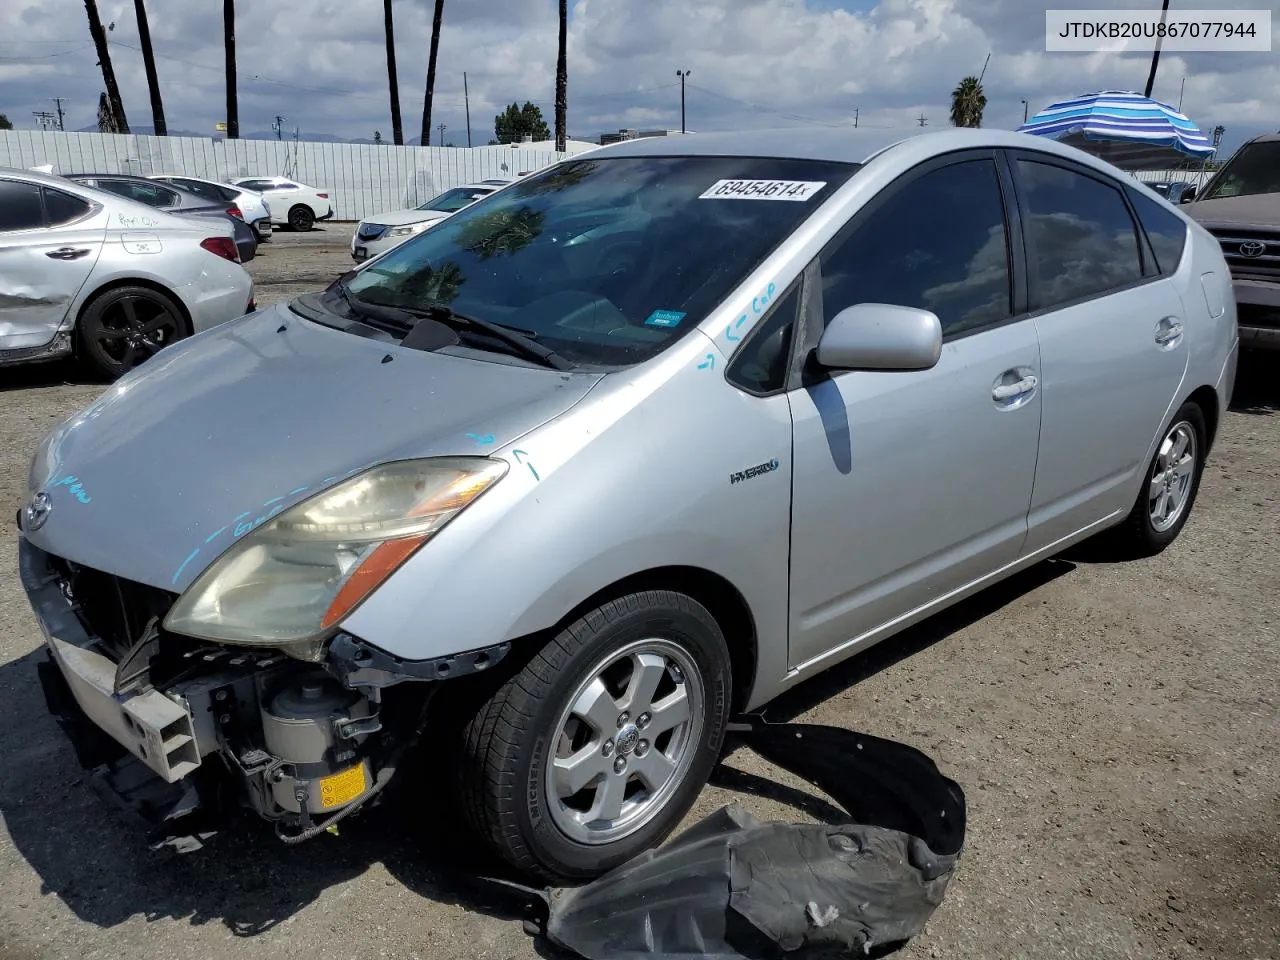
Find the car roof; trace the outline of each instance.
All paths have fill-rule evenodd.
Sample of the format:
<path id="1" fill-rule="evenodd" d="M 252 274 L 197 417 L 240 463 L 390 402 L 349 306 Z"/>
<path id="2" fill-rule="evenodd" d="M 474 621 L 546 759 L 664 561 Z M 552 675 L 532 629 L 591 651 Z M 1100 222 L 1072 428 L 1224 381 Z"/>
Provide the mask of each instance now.
<path id="1" fill-rule="evenodd" d="M 913 156 L 935 155 L 953 150 L 991 148 L 1027 149 L 1060 156 L 1092 166 L 1115 170 L 1111 165 L 1077 149 L 1046 138 L 1012 131 L 987 128 L 951 128 L 929 131 L 918 127 L 885 129 L 842 127 L 788 128 L 745 132 L 684 134 L 637 139 L 601 147 L 581 159 L 593 161 L 610 157 L 658 157 L 700 156 L 782 158 L 860 164 L 891 148 L 912 148 Z"/>

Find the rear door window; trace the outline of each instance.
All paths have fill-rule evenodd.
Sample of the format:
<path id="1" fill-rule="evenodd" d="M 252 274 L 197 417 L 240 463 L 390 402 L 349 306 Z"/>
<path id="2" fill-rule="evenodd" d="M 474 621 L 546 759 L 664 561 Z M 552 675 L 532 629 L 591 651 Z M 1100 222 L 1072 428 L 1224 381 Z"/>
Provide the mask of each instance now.
<path id="1" fill-rule="evenodd" d="M 1054 164 L 1019 158 L 1015 164 L 1020 203 L 1024 214 L 1033 307 L 1048 308 L 1099 296 L 1143 280 L 1144 273 L 1138 231 L 1120 189 L 1092 176 Z"/>
<path id="2" fill-rule="evenodd" d="M 20 181 L 0 179 L 0 231 L 9 231 L 39 228 L 44 225 L 44 217 L 39 186 Z"/>
<path id="3" fill-rule="evenodd" d="M 44 188 L 44 195 L 48 226 L 53 227 L 68 224 L 80 219 L 89 213 L 92 208 L 91 204 L 81 198 L 54 189 Z"/>

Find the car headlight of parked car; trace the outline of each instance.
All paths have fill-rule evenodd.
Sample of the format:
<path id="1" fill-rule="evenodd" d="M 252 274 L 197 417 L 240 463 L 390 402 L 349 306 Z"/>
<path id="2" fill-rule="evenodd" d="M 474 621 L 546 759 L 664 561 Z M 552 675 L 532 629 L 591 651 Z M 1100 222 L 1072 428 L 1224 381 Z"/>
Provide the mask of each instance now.
<path id="1" fill-rule="evenodd" d="M 433 224 L 434 220 L 401 226 L 392 227 L 387 235 L 390 237 L 398 237 L 407 236 L 419 233 Z"/>
<path id="2" fill-rule="evenodd" d="M 283 512 L 245 536 L 214 562 L 177 600 L 165 620 L 166 630 L 229 644 L 279 647 L 294 656 L 312 660 L 319 656 L 324 633 L 341 620 L 454 517 L 507 472 L 507 463 L 489 458 L 455 457 L 392 462 L 371 468 Z"/>

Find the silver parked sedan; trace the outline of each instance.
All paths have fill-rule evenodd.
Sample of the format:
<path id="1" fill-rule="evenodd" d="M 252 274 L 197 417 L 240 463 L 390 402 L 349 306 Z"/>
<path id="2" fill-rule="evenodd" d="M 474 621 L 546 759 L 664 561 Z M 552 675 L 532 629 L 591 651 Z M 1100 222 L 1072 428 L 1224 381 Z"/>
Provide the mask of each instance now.
<path id="1" fill-rule="evenodd" d="M 426 772 L 429 789 L 454 784 L 474 829 L 516 868 L 546 878 L 588 878 L 659 842 L 690 806 L 719 757 L 729 718 L 1018 570 L 1096 536 L 1120 557 L 1158 553 L 1182 530 L 1233 386 L 1238 337 L 1229 275 L 1217 243 L 1193 221 L 1108 165 L 1043 139 L 985 129 L 898 137 L 872 131 L 786 132 L 631 141 L 562 162 L 470 206 L 330 286 L 167 350 L 58 430 L 36 452 L 20 542 L 21 575 L 49 644 L 45 689 L 88 764 L 109 757 L 135 801 L 141 789 L 128 765 L 151 770 L 147 809 L 157 817 L 200 808 L 205 830 L 226 803 L 255 810 L 291 842 L 313 836 L 376 799 L 398 770 Z"/>
<path id="2" fill-rule="evenodd" d="M 102 375 L 115 378 L 174 341 L 253 309 L 253 281 L 240 263 L 230 222 L 173 216 L 152 207 L 58 177 L 0 167 L 0 366 L 75 354 Z"/>

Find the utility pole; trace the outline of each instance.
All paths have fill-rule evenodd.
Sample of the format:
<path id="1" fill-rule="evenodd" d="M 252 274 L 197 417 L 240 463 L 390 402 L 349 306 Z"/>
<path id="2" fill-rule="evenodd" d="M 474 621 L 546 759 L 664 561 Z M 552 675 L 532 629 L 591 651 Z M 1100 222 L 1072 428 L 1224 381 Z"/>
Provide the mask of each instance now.
<path id="1" fill-rule="evenodd" d="M 1160 55 L 1163 37 L 1162 29 L 1156 40 L 1149 74 L 1143 96 L 1150 98 L 1153 90 Z M 1161 19 L 1161 29 L 1166 25 L 1170 0 L 1163 0 Z"/>
<path id="2" fill-rule="evenodd" d="M 282 140 L 282 133 L 284 128 L 284 124 L 287 118 L 280 115 L 276 115 L 272 124 L 272 129 L 276 132 L 278 141 Z"/>
<path id="3" fill-rule="evenodd" d="M 158 137 L 167 136 L 167 127 L 149 27 L 149 19 L 146 12 L 144 0 L 134 0 L 135 14 L 150 98 L 153 117 L 153 134 Z"/>
<path id="4" fill-rule="evenodd" d="M 240 136 L 238 110 L 235 39 L 235 9 L 234 0 L 223 0 L 225 82 L 227 138 L 237 140 Z"/>
<path id="5" fill-rule="evenodd" d="M 927 125 L 927 119 L 922 111 L 920 116 L 917 120 L 919 126 L 923 127 Z"/>
<path id="6" fill-rule="evenodd" d="M 472 140 L 469 107 L 469 94 L 467 82 L 467 74 L 464 70 L 464 99 L 466 112 L 467 142 L 468 148 L 472 147 Z"/>
<path id="7" fill-rule="evenodd" d="M 55 120 L 55 114 L 47 111 L 33 111 L 33 114 L 36 118 L 42 131 L 47 131 L 52 127 Z"/>
<path id="8" fill-rule="evenodd" d="M 99 16 L 96 0 L 85 0 L 91 33 L 103 75 L 104 83 L 113 132 L 128 134 L 129 130 L 119 89 L 111 62 L 106 33 Z"/>
<path id="9" fill-rule="evenodd" d="M 856 128 L 858 127 L 859 119 L 860 108 L 855 108 L 854 114 L 854 127 Z"/>
<path id="10" fill-rule="evenodd" d="M 1027 100 L 1023 99 L 1021 102 L 1024 108 L 1024 113 L 1023 122 L 1024 126 L 1028 120 L 1028 113 L 1029 105 Z"/>
<path id="11" fill-rule="evenodd" d="M 61 104 L 68 98 L 56 97 L 50 99 L 55 103 L 57 115 L 57 130 L 64 131 L 64 112 Z"/>
<path id="12" fill-rule="evenodd" d="M 690 69 L 676 70 L 677 77 L 680 77 L 681 93 L 681 134 L 686 133 L 685 86 L 687 78 L 691 73 Z"/>
<path id="13" fill-rule="evenodd" d="M 439 141 L 441 147 L 445 146 L 444 137 L 444 133 L 447 128 L 444 123 L 437 124 L 437 128 L 439 135 Z"/>

